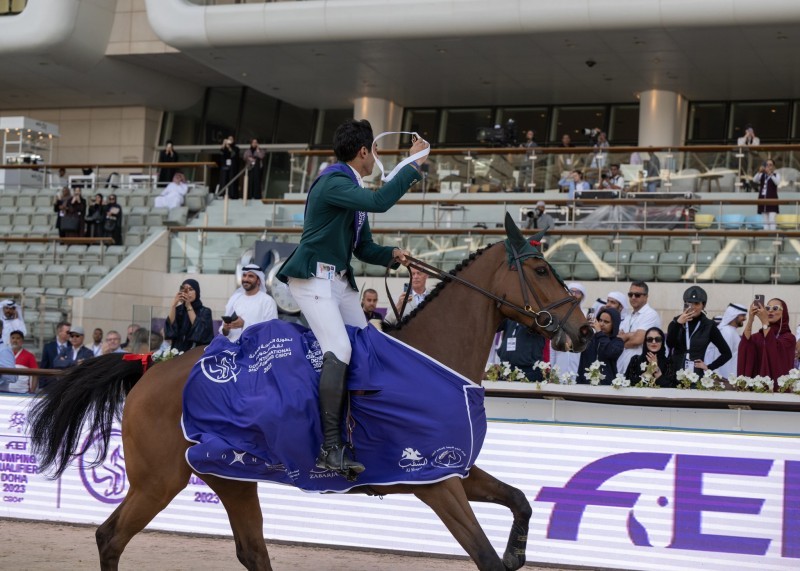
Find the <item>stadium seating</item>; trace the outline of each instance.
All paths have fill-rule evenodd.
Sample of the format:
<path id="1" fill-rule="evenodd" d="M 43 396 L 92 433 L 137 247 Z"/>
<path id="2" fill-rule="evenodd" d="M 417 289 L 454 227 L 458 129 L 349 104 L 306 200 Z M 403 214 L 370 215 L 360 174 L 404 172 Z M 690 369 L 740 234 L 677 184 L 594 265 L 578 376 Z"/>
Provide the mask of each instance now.
<path id="1" fill-rule="evenodd" d="M 654 281 L 656 273 L 656 267 L 659 257 L 658 252 L 634 252 L 631 256 L 630 263 L 628 267 L 628 279 L 635 281 Z"/>
<path id="2" fill-rule="evenodd" d="M 659 255 L 656 276 L 657 281 L 676 282 L 681 281 L 685 272 L 687 256 L 686 252 L 664 252 Z"/>
<path id="3" fill-rule="evenodd" d="M 771 277 L 774 271 L 775 257 L 771 254 L 755 253 L 747 254 L 745 259 L 744 278 L 745 282 L 750 283 L 767 283 L 771 282 Z"/>

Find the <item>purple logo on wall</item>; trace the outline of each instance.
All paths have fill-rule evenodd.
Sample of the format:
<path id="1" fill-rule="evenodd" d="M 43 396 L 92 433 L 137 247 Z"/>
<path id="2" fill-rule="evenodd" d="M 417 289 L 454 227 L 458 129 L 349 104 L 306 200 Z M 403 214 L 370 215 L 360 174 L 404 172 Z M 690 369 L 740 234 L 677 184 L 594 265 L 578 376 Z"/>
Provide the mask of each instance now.
<path id="1" fill-rule="evenodd" d="M 92 467 L 92 461 L 96 456 L 97 445 L 101 438 L 99 434 L 89 435 L 84 443 L 83 448 L 87 452 L 80 456 L 79 469 L 82 482 L 89 493 L 101 502 L 112 504 L 121 503 L 127 492 L 128 486 L 122 446 L 121 431 L 117 429 L 112 429 L 106 459 L 100 464 Z"/>

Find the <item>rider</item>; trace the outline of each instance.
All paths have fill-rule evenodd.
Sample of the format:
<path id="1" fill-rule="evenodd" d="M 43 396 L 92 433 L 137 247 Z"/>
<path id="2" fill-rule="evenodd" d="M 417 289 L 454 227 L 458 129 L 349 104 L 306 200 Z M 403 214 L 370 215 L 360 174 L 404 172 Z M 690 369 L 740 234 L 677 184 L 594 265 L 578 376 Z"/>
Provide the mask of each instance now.
<path id="1" fill-rule="evenodd" d="M 338 127 L 334 135 L 334 152 L 339 162 L 326 168 L 309 189 L 305 210 L 304 227 L 299 245 L 283 266 L 277 277 L 288 284 L 291 293 L 307 320 L 321 347 L 323 360 L 319 386 L 323 441 L 316 464 L 319 468 L 333 470 L 348 477 L 363 471 L 365 466 L 346 456 L 341 436 L 341 418 L 346 396 L 346 372 L 352 354 L 345 324 L 364 328 L 367 324 L 360 302 L 351 264 L 352 256 L 371 264 L 387 266 L 406 262 L 405 252 L 398 248 L 380 246 L 373 242 L 366 213 L 386 211 L 400 199 L 411 186 L 422 179 L 419 168 L 425 157 L 402 168 L 393 179 L 376 191 L 363 188 L 363 177 L 371 175 L 375 164 L 372 127 L 367 120 L 349 120 Z M 411 154 L 424 150 L 429 144 L 418 138 L 411 146 Z"/>

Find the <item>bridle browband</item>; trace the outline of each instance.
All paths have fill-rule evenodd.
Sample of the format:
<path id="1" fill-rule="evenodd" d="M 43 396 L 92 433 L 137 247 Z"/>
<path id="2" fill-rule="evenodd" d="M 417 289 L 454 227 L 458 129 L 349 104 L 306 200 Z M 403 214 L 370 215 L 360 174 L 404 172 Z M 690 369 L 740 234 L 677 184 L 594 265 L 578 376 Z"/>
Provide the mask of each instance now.
<path id="1" fill-rule="evenodd" d="M 454 281 L 470 288 L 484 296 L 496 302 L 498 306 L 503 305 L 523 315 L 533 319 L 533 323 L 544 331 L 554 334 L 562 328 L 563 322 L 567 320 L 578 304 L 578 300 L 570 294 L 559 300 L 544 307 L 536 291 L 527 283 L 522 270 L 522 262 L 529 257 L 542 257 L 531 253 L 518 253 L 511 243 L 507 241 L 507 246 L 511 248 L 512 258 L 519 276 L 522 295 L 525 305 L 520 306 L 496 295 L 454 273 L 450 273 L 410 255 L 406 255 L 406 259 L 410 261 L 407 267 L 415 269 L 444 281 Z M 406 307 L 407 299 L 405 297 L 399 312 L 389 292 L 388 285 L 388 267 L 385 278 L 387 295 L 392 309 L 399 323 Z M 571 305 L 564 319 L 557 321 L 550 311 L 567 303 Z M 532 294 L 539 309 L 535 311 L 529 301 L 528 291 Z M 411 291 L 411 278 L 409 278 L 408 291 Z"/>

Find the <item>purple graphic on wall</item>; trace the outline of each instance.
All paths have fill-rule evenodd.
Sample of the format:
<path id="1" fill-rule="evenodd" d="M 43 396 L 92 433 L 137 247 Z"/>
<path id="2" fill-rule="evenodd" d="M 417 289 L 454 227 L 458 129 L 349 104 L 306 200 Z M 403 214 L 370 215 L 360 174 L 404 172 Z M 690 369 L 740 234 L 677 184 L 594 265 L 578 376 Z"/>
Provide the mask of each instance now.
<path id="1" fill-rule="evenodd" d="M 115 504 L 121 503 L 127 492 L 128 486 L 122 446 L 121 431 L 117 429 L 112 429 L 107 455 L 104 461 L 96 466 L 92 466 L 98 444 L 102 438 L 100 434 L 94 434 L 87 437 L 83 447 L 87 452 L 80 457 L 79 470 L 82 482 L 89 493 L 98 500 L 104 503 Z"/>

